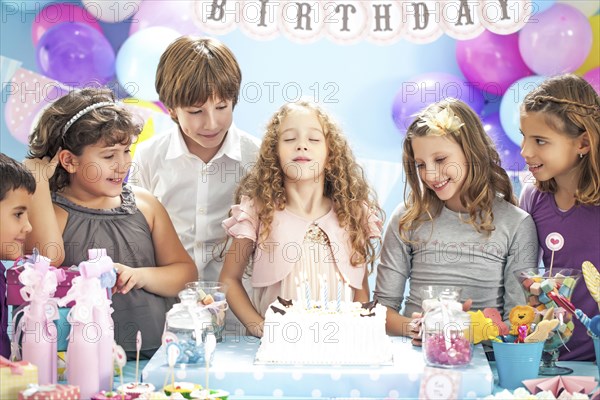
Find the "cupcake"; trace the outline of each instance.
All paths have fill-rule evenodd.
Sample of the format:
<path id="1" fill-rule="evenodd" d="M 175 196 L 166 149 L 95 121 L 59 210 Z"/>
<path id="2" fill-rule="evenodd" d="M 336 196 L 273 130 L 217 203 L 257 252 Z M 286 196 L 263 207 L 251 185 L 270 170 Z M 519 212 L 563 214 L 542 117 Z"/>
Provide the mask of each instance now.
<path id="1" fill-rule="evenodd" d="M 209 389 L 211 390 L 202 389 L 193 391 L 190 395 L 192 399 L 200 399 L 221 400 L 228 400 L 229 392 L 222 390 L 217 390 Z"/>
<path id="2" fill-rule="evenodd" d="M 155 392 L 155 387 L 150 383 L 132 382 L 120 386 L 116 389 L 120 393 L 130 394 L 132 399 L 137 399 L 141 394 Z"/>
<path id="3" fill-rule="evenodd" d="M 166 394 L 170 396 L 171 395 L 177 393 L 181 394 L 184 398 L 189 399 L 193 398 L 190 395 L 192 392 L 201 390 L 203 386 L 188 382 L 173 382 L 175 383 L 165 386 L 163 389 Z"/>
<path id="4" fill-rule="evenodd" d="M 111 391 L 105 391 L 103 390 L 98 393 L 93 395 L 90 400 L 108 400 L 106 399 L 115 400 L 121 400 L 119 399 L 128 400 L 132 400 L 133 398 L 131 395 L 127 394 L 121 394 L 117 392 Z"/>
<path id="5" fill-rule="evenodd" d="M 157 392 L 145 393 L 141 395 L 138 398 L 138 400 L 167 400 L 182 399 L 186 399 L 179 393 L 173 393 L 169 396 L 165 394 L 165 392 L 160 391 L 162 392 Z"/>

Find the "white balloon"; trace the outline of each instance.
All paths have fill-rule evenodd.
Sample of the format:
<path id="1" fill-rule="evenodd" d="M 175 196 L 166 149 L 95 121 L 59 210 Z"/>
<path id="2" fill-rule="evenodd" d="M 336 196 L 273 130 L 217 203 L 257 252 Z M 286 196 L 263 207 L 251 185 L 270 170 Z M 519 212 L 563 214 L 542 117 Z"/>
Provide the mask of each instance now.
<path id="1" fill-rule="evenodd" d="M 591 16 L 595 14 L 599 11 L 600 7 L 600 2 L 597 0 L 557 0 L 557 3 L 562 3 L 567 4 L 577 9 L 583 13 L 587 17 Z"/>
<path id="2" fill-rule="evenodd" d="M 82 0 L 83 5 L 88 12 L 98 20 L 110 23 L 115 23 L 123 21 L 135 14 L 139 9 L 140 4 L 142 0 Z"/>

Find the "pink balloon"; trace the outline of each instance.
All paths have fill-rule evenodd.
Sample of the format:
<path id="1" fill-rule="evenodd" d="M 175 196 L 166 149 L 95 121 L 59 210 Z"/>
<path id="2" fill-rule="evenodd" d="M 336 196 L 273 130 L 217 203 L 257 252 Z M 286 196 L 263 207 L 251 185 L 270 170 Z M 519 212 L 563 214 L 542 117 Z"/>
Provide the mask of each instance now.
<path id="1" fill-rule="evenodd" d="M 10 133 L 15 139 L 24 144 L 28 144 L 28 137 L 31 133 L 40 113 L 47 106 L 55 101 L 59 98 L 68 93 L 68 89 L 59 83 L 46 77 L 26 69 L 20 68 L 15 73 L 10 81 L 4 89 L 6 94 L 8 95 L 5 108 L 5 122 Z"/>
<path id="2" fill-rule="evenodd" d="M 195 11 L 193 9 L 193 1 L 187 0 L 173 0 L 168 2 L 156 1 L 143 1 L 140 5 L 138 10 L 132 19 L 129 34 L 130 36 L 139 31 L 151 27 L 156 27 L 160 26 L 170 28 L 183 35 L 202 35 L 199 29 L 194 23 L 191 17 Z"/>
<path id="3" fill-rule="evenodd" d="M 88 25 L 103 34 L 103 32 L 97 20 L 85 9 L 69 3 L 55 3 L 45 6 L 37 15 L 32 24 L 32 41 L 35 46 L 47 30 L 59 24 L 66 22 L 78 22 Z"/>
<path id="4" fill-rule="evenodd" d="M 521 55 L 527 66 L 539 75 L 549 76 L 574 71 L 585 61 L 591 49 L 593 38 L 592 29 L 587 17 L 574 7 L 562 3 L 558 3 L 553 6 L 528 22 L 519 34 L 519 47 Z"/>
<path id="5" fill-rule="evenodd" d="M 478 85 L 481 90 L 500 96 L 504 94 L 511 84 L 524 77 L 532 75 L 532 71 L 526 65 L 519 52 L 519 37 L 517 33 L 508 35 L 499 35 L 486 30 L 480 35 L 472 40 L 457 41 L 456 54 L 458 64 L 467 80 Z"/>
<path id="6" fill-rule="evenodd" d="M 600 96 L 600 66 L 595 68 L 594 68 L 584 74 L 583 77 L 587 82 L 591 84 L 591 85 Z"/>

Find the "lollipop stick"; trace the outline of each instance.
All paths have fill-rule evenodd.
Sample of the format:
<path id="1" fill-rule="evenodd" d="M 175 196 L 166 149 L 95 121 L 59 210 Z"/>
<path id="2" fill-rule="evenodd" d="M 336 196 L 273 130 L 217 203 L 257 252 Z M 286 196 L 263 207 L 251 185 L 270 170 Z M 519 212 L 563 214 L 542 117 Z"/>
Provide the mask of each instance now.
<path id="1" fill-rule="evenodd" d="M 120 373 L 120 379 L 121 387 L 125 388 L 124 387 L 123 372 L 122 368 L 119 369 Z M 121 395 L 122 400 L 124 400 L 125 399 L 124 392 L 122 392 Z"/>
<path id="2" fill-rule="evenodd" d="M 211 393 L 209 391 L 209 360 L 207 357 L 205 361 L 206 371 L 206 378 L 205 387 L 207 391 L 207 393 Z"/>
<path id="3" fill-rule="evenodd" d="M 136 367 L 135 376 L 136 382 L 139 382 L 139 374 L 138 376 L 139 368 L 139 359 L 140 351 L 142 343 L 141 331 L 138 330 L 136 336 Z"/>
<path id="4" fill-rule="evenodd" d="M 549 273 L 549 278 L 553 277 L 552 276 L 552 271 L 554 255 L 555 252 L 553 250 L 552 252 L 550 264 Z"/>

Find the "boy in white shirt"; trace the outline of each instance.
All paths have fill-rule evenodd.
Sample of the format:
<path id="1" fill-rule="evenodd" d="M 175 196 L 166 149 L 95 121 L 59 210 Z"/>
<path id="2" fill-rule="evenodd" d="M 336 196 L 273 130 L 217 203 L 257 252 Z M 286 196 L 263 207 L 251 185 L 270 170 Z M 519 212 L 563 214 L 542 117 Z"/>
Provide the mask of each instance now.
<path id="1" fill-rule="evenodd" d="M 183 245 L 194 260 L 201 280 L 217 281 L 223 264 L 221 252 L 226 240 L 226 234 L 220 223 L 226 218 L 233 201 L 235 188 L 256 159 L 260 143 L 258 139 L 239 129 L 233 123 L 233 110 L 237 102 L 241 83 L 241 70 L 231 50 L 223 43 L 213 38 L 200 38 L 189 36 L 182 36 L 171 44 L 162 55 L 158 66 L 155 84 L 160 100 L 167 108 L 177 127 L 165 135 L 158 135 L 137 146 L 128 182 L 144 187 L 155 195 L 166 208 Z M 226 327 L 227 332 L 235 332 L 234 319 Z"/>

